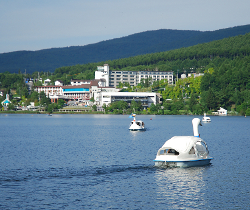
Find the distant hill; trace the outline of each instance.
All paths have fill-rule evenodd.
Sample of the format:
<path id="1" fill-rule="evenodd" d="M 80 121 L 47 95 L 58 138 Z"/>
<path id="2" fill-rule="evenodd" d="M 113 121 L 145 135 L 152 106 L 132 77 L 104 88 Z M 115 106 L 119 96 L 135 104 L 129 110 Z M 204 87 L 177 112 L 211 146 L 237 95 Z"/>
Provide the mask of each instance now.
<path id="1" fill-rule="evenodd" d="M 55 48 L 36 51 L 19 51 L 7 53 L 0 53 L 0 72 L 8 71 L 11 73 L 18 73 L 19 70 L 30 74 L 36 71 L 53 72 L 57 68 L 64 66 L 70 66 L 89 63 L 105 61 L 145 54 L 166 51 L 208 42 L 239 35 L 243 35 L 250 32 L 250 25 L 243 26 L 239 26 L 213 31 L 206 31 L 176 30 L 164 29 L 152 31 L 148 31 L 130 35 L 122 38 L 118 38 L 84 46 L 76 46 L 61 48 Z"/>

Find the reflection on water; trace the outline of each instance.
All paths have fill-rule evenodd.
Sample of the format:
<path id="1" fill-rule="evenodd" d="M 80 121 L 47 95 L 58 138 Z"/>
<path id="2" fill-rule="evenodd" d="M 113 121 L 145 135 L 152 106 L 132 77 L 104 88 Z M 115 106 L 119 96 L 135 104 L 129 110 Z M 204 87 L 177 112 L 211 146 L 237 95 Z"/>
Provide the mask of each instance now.
<path id="1" fill-rule="evenodd" d="M 200 208 L 206 206 L 206 201 L 203 196 L 204 196 L 206 187 L 205 183 L 203 180 L 203 174 L 207 167 L 194 167 L 192 168 L 166 168 L 158 169 L 155 174 L 155 178 L 157 186 L 158 186 L 157 193 L 160 202 L 167 202 L 168 205 L 170 205 L 172 209 L 173 207 L 178 209 L 183 208 Z"/>
<path id="2" fill-rule="evenodd" d="M 131 136 L 132 140 L 136 140 L 136 139 L 144 136 L 146 134 L 144 133 L 148 131 L 130 131 L 128 128 L 129 136 L 130 138 Z"/>

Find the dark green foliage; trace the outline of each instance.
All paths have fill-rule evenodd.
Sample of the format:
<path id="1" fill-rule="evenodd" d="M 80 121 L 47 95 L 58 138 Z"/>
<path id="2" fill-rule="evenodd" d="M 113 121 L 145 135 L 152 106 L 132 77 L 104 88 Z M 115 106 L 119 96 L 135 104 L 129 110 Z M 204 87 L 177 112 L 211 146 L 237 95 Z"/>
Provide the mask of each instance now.
<path id="1" fill-rule="evenodd" d="M 97 111 L 97 106 L 95 105 L 92 106 L 93 111 Z"/>
<path id="2" fill-rule="evenodd" d="M 210 110 L 215 110 L 221 107 L 225 108 L 229 110 L 234 106 L 236 107 L 236 111 L 242 114 L 245 114 L 247 107 L 248 102 L 250 105 L 250 67 L 249 63 L 250 59 L 249 53 L 245 53 L 245 56 L 241 54 L 234 58 L 230 59 L 226 59 L 219 65 L 214 69 L 214 74 L 207 73 L 202 77 L 201 84 L 201 102 L 203 106 Z M 246 46 L 248 46 L 250 36 L 248 34 L 244 36 L 244 42 L 246 42 Z M 247 104 L 245 105 L 242 106 L 242 104 Z"/>
<path id="3" fill-rule="evenodd" d="M 50 99 L 46 97 L 45 93 L 42 91 L 39 95 L 39 99 L 41 100 L 39 100 L 41 105 L 43 106 L 47 106 L 46 107 L 50 104 L 51 104 L 51 103 Z"/>

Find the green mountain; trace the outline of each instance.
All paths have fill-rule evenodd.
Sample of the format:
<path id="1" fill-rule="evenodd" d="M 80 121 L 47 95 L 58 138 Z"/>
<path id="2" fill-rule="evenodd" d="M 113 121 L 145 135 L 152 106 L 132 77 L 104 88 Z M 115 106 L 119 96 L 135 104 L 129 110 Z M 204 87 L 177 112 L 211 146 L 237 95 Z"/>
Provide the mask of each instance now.
<path id="1" fill-rule="evenodd" d="M 175 85 L 168 85 L 164 80 L 156 81 L 151 85 L 149 77 L 147 82 L 138 85 L 138 89 L 151 87 L 153 91 L 158 91 L 162 95 L 164 111 L 165 114 L 176 114 L 183 113 L 202 114 L 205 112 L 210 112 L 215 111 L 221 107 L 225 108 L 233 114 L 237 112 L 241 115 L 250 115 L 250 32 L 244 35 L 240 35 L 183 48 L 161 52 L 139 55 L 131 57 L 86 64 L 67 66 L 56 68 L 53 74 L 46 72 L 36 72 L 26 75 L 29 78 L 36 78 L 51 79 L 52 83 L 56 80 L 60 79 L 65 84 L 69 84 L 71 79 L 94 79 L 94 73 L 97 66 L 101 66 L 105 63 L 109 64 L 111 70 L 119 70 L 136 71 L 140 70 L 161 71 L 174 71 Z M 38 99 L 37 93 L 28 94 L 28 90 L 26 85 L 24 85 L 23 74 L 12 74 L 7 72 L 5 73 L 0 73 L 0 89 L 4 90 L 5 92 L 27 97 L 33 101 Z M 203 77 L 189 77 L 184 79 L 180 79 L 180 75 L 184 73 L 204 73 Z M 163 113 L 160 105 L 152 108 L 156 114 Z M 177 75 L 180 80 L 177 81 Z M 130 85 L 124 84 L 128 87 Z M 165 99 L 172 99 L 171 101 Z"/>
<path id="2" fill-rule="evenodd" d="M 36 51 L 19 51 L 7 53 L 0 53 L 0 72 L 8 71 L 12 73 L 24 72 L 26 69 L 26 72 L 31 74 L 36 71 L 54 72 L 56 68 L 80 64 L 84 64 L 130 57 L 140 55 L 158 52 L 162 52 L 203 43 L 209 42 L 239 35 L 243 35 L 250 32 L 250 25 L 243 26 L 240 26 L 212 31 L 207 31 L 175 30 L 164 29 L 152 31 L 148 31 L 135 34 L 120 38 L 118 38 L 84 46 L 76 46 L 61 48 L 55 48 Z"/>

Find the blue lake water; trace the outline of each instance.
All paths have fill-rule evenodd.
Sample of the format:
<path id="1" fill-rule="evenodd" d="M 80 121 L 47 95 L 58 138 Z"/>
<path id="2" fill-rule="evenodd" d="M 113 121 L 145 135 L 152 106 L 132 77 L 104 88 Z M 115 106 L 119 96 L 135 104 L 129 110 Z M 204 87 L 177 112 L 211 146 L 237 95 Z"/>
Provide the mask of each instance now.
<path id="1" fill-rule="evenodd" d="M 137 116 L 137 119 L 143 120 L 147 128 L 146 132 L 132 132 L 128 130 L 131 119 L 126 115 L 55 115 L 51 116 L 45 115 L 0 114 L 0 209 L 250 209 L 250 117 L 221 117 L 211 116 L 212 123 L 204 123 L 199 129 L 200 136 L 208 145 L 210 155 L 214 158 L 209 166 L 188 168 L 156 168 L 153 161 L 159 148 L 172 136 L 193 136 L 191 121 L 195 116 Z"/>

